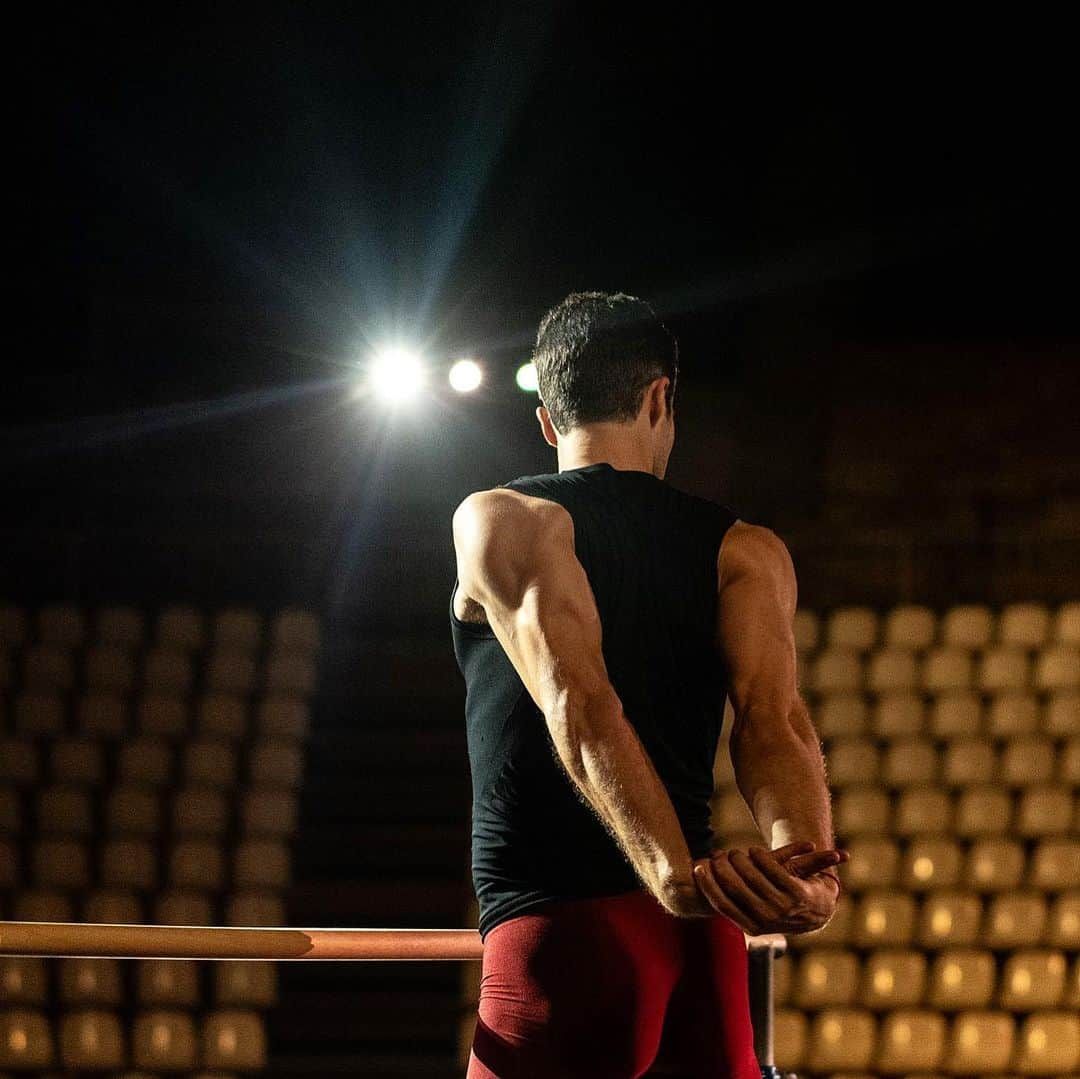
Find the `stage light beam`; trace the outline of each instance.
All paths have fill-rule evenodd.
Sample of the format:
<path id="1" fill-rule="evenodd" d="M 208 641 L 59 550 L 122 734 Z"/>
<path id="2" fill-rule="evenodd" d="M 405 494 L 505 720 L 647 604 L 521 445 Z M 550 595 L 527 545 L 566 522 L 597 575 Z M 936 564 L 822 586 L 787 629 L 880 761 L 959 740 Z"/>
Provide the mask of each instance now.
<path id="1" fill-rule="evenodd" d="M 403 403 L 415 398 L 427 381 L 427 373 L 423 363 L 416 353 L 404 347 L 392 347 L 380 350 L 374 357 L 369 370 L 370 385 L 379 399 L 389 404 Z"/>
<path id="2" fill-rule="evenodd" d="M 538 382 L 536 368 L 531 361 L 519 367 L 516 373 L 516 381 L 519 388 L 526 392 L 538 392 Z"/>
<path id="3" fill-rule="evenodd" d="M 453 364 L 448 375 L 450 385 L 456 391 L 460 393 L 472 392 L 479 387 L 483 379 L 483 371 L 479 364 L 470 359 L 461 359 Z"/>

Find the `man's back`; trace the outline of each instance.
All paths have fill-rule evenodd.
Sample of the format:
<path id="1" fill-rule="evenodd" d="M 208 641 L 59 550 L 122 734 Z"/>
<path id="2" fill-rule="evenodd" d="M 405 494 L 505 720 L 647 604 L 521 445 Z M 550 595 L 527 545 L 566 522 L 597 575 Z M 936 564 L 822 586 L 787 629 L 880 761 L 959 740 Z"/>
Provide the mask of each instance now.
<path id="1" fill-rule="evenodd" d="M 608 463 L 597 463 L 556 473 L 515 479 L 505 486 L 524 495 L 560 503 L 573 521 L 574 549 L 591 586 L 602 629 L 603 661 L 627 716 L 669 794 L 693 858 L 707 857 L 710 849 L 709 796 L 726 687 L 715 650 L 717 550 L 735 518 L 726 508 L 679 491 L 650 473 L 615 469 Z M 466 710 L 473 785 L 473 872 L 483 935 L 498 923 L 550 899 L 617 894 L 642 887 L 632 866 L 561 767 L 542 715 L 489 626 L 457 618 L 450 604 L 455 650 L 468 690 Z"/>

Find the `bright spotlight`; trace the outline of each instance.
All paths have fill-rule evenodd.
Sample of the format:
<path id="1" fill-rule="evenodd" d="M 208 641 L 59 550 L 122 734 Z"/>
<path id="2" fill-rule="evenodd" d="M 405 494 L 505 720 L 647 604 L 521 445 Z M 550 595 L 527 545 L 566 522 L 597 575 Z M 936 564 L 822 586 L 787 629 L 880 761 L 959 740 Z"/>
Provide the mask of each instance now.
<path id="1" fill-rule="evenodd" d="M 520 389 L 526 392 L 538 392 L 538 381 L 536 369 L 532 361 L 520 366 L 516 373 L 516 382 Z"/>
<path id="2" fill-rule="evenodd" d="M 454 363 L 449 372 L 449 383 L 454 390 L 461 393 L 470 392 L 478 388 L 482 381 L 483 374 L 481 367 L 474 361 L 470 359 L 461 359 Z"/>
<path id="3" fill-rule="evenodd" d="M 379 398 L 389 403 L 400 403 L 413 398 L 426 382 L 426 371 L 418 355 L 405 348 L 395 347 L 381 350 L 374 356 L 369 375 L 372 388 Z"/>

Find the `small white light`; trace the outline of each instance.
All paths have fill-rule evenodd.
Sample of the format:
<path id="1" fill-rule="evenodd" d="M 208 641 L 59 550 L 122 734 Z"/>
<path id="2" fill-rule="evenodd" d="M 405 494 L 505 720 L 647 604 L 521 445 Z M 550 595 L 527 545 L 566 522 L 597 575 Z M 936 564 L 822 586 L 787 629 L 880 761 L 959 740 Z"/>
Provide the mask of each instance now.
<path id="1" fill-rule="evenodd" d="M 372 387 L 379 398 L 390 403 L 402 402 L 414 397 L 426 382 L 426 372 L 419 356 L 405 348 L 393 347 L 381 350 L 375 356 L 370 368 L 369 376 Z"/>
<path id="2" fill-rule="evenodd" d="M 538 381 L 536 368 L 532 362 L 528 362 L 517 369 L 516 377 L 516 381 L 519 388 L 526 392 L 537 392 L 538 388 Z"/>
<path id="3" fill-rule="evenodd" d="M 479 387 L 483 378 L 483 372 L 479 364 L 470 359 L 461 359 L 454 363 L 449 372 L 449 383 L 454 390 L 461 393 L 471 392 Z"/>

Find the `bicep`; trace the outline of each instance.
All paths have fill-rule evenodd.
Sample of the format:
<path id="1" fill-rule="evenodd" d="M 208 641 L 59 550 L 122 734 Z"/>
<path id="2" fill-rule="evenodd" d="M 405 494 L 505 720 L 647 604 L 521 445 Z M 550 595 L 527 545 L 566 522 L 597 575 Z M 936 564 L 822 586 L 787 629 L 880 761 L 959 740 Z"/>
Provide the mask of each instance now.
<path id="1" fill-rule="evenodd" d="M 723 542 L 719 556 L 718 647 L 728 674 L 728 684 L 737 725 L 753 714 L 787 717 L 798 699 L 793 621 L 796 599 L 796 580 L 791 558 L 784 543 L 770 530 L 739 522 L 730 529 Z"/>

